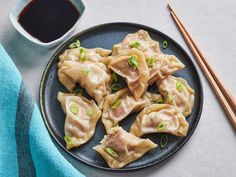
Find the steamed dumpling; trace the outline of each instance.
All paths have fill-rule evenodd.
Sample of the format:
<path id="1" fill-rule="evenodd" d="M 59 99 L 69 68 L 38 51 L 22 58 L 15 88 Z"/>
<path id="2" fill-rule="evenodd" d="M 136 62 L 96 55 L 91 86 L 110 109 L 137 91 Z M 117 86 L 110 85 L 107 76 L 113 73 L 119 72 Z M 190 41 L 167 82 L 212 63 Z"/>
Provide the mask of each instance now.
<path id="1" fill-rule="evenodd" d="M 136 136 L 140 137 L 145 134 L 152 133 L 169 133 L 178 136 L 186 136 L 189 126 L 189 125 L 185 118 L 181 113 L 178 108 L 167 104 L 154 104 L 150 106 L 145 108 L 140 112 L 135 121 L 132 125 L 130 129 L 130 133 Z"/>
<path id="2" fill-rule="evenodd" d="M 95 150 L 104 158 L 110 168 L 121 168 L 130 163 L 138 159 L 144 155 L 144 154 L 158 146 L 154 143 L 148 139 L 142 139 L 135 136 L 129 133 L 128 133 L 120 127 L 113 127 L 107 136 L 106 134 L 100 143 L 102 143 L 92 148 Z"/>
<path id="3" fill-rule="evenodd" d="M 112 54 L 113 56 L 122 55 L 122 53 L 129 51 L 133 48 L 135 48 L 142 52 L 143 54 L 148 67 L 149 73 L 149 75 L 148 84 L 152 84 L 158 79 L 163 79 L 171 75 L 175 72 L 184 68 L 184 64 L 178 59 L 173 55 L 171 55 L 163 54 L 160 49 L 159 44 L 158 42 L 151 39 L 147 31 L 141 30 L 137 32 L 132 34 L 128 34 L 121 43 L 113 45 Z"/>
<path id="4" fill-rule="evenodd" d="M 69 80 L 72 84 L 73 82 L 72 87 L 68 88 L 69 91 L 73 90 L 77 82 L 78 83 L 79 83 L 81 87 L 85 88 L 85 89 L 90 96 L 94 98 L 99 105 L 102 101 L 104 97 L 110 93 L 110 88 L 112 80 L 110 73 L 106 66 L 102 63 L 98 62 L 94 62 L 87 60 L 82 62 L 70 61 L 64 61 L 61 67 L 58 72 L 60 82 L 61 81 L 66 87 L 65 83 Z M 60 78 L 60 73 L 62 73 L 67 77 L 65 78 Z"/>
<path id="5" fill-rule="evenodd" d="M 161 53 L 160 49 L 159 44 L 158 42 L 151 39 L 147 31 L 143 30 L 140 30 L 135 33 L 131 34 L 128 34 L 121 43 L 117 44 L 114 45 L 112 49 L 112 55 L 115 56 L 127 51 L 131 50 L 132 48 L 136 48 L 143 52 L 144 53 L 144 57 L 147 58 L 157 54 Z"/>
<path id="6" fill-rule="evenodd" d="M 100 48 L 96 48 L 90 49 L 79 47 L 80 48 L 69 49 L 65 50 L 59 57 L 58 69 L 58 73 L 59 81 L 65 86 L 68 91 L 72 92 L 75 87 L 77 82 L 66 74 L 66 73 L 62 71 L 63 65 L 64 67 L 64 62 L 68 61 L 79 62 L 81 63 L 85 61 L 89 61 L 95 63 L 101 67 L 102 69 L 107 70 L 105 64 L 107 64 L 107 57 L 111 52 L 111 50 L 104 49 Z"/>
<path id="7" fill-rule="evenodd" d="M 138 111 L 145 107 L 146 105 L 147 107 L 150 103 L 149 99 L 141 99 L 135 100 L 134 98 L 128 89 L 129 88 L 126 88 L 121 90 L 116 92 L 117 93 L 111 94 L 106 96 L 104 101 L 104 105 L 102 117 L 102 121 L 105 127 L 107 133 L 109 132 L 112 127 L 117 126 L 118 123 L 131 113 L 134 112 Z"/>
<path id="8" fill-rule="evenodd" d="M 150 57 L 147 61 L 149 69 L 149 79 L 148 83 L 151 84 L 157 80 L 163 79 L 171 75 L 177 71 L 183 69 L 185 66 L 178 58 L 173 55 L 161 54 L 160 54 L 156 57 L 152 58 L 152 63 L 151 65 L 149 61 Z"/>
<path id="9" fill-rule="evenodd" d="M 157 84 L 159 92 L 163 95 L 165 99 L 165 103 L 173 105 L 179 108 L 181 112 L 182 112 L 184 116 L 187 116 L 191 114 L 194 103 L 194 90 L 190 87 L 185 79 L 177 77 L 171 76 L 168 77 L 168 78 L 161 80 L 157 81 Z"/>
<path id="10" fill-rule="evenodd" d="M 146 91 L 148 78 L 149 78 L 149 73 L 148 69 L 143 53 L 136 49 L 132 49 L 127 53 L 123 53 L 123 54 L 113 58 L 108 67 L 114 71 L 116 73 L 125 79 L 128 85 L 129 89 L 135 98 L 135 99 L 139 99 L 144 93 Z"/>
<path id="11" fill-rule="evenodd" d="M 95 129 L 97 122 L 101 115 L 101 112 L 93 100 L 89 100 L 82 96 L 83 95 L 78 95 L 67 93 L 58 92 L 58 94 L 57 98 L 61 104 L 63 110 L 66 115 L 66 117 L 64 127 L 66 146 L 67 149 L 69 149 L 80 146 L 90 140 L 93 135 L 94 135 Z"/>

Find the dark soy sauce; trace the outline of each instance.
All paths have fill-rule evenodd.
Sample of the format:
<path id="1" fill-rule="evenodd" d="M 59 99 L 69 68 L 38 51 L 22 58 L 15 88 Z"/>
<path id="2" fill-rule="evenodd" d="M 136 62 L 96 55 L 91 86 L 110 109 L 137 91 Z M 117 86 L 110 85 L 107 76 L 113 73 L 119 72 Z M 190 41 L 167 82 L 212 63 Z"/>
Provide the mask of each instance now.
<path id="1" fill-rule="evenodd" d="M 21 12 L 18 17 L 18 21 L 26 31 L 34 37 L 45 43 L 50 42 L 61 37 L 74 25 L 80 16 L 80 13 L 72 3 L 71 1 L 67 0 L 32 0 Z"/>

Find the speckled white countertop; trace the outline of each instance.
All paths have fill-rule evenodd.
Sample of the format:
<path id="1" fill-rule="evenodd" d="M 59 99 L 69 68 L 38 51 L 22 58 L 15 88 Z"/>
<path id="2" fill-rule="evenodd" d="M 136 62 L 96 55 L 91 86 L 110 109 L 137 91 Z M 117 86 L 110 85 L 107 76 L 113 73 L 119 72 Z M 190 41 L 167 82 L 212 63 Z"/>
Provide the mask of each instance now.
<path id="1" fill-rule="evenodd" d="M 135 177 L 141 176 L 150 177 L 214 177 L 236 177 L 236 134 L 216 98 L 208 83 L 200 70 L 204 92 L 204 106 L 200 122 L 194 134 L 188 142 L 175 156 L 161 164 L 146 169 L 125 173 L 117 173 L 102 171 L 82 164 L 60 150 L 62 154 L 78 168 L 83 173 L 89 177 Z M 224 83 L 236 98 L 236 51 L 235 47 L 236 43 L 236 0 L 211 0 L 207 1 L 203 0 L 194 1 L 186 0 L 170 0 L 177 13 L 185 23 L 187 28 L 191 34 L 198 43 L 211 64 L 215 69 Z M 192 56 L 189 50 L 170 16 L 166 6 L 167 0 L 101 0 L 97 1 L 93 0 L 85 0 L 87 7 L 86 13 L 75 33 L 92 26 L 103 23 L 112 22 L 134 22 L 144 24 L 157 29 L 165 33 L 174 39 Z M 17 32 L 10 23 L 9 17 L 9 12 L 15 2 L 14 0 L 4 1 L 0 0 L 0 41 L 14 61 L 22 74 L 25 82 L 37 102 L 38 100 L 38 92 L 40 79 L 44 68 L 46 64 L 56 48 L 48 50 L 40 47 L 28 41 Z"/>

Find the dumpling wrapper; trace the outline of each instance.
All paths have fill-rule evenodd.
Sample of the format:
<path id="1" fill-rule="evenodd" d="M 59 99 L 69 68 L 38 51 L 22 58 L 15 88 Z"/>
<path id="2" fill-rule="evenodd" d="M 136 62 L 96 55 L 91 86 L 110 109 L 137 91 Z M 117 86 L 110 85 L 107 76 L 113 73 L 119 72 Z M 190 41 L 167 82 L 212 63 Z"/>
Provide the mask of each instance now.
<path id="1" fill-rule="evenodd" d="M 76 81 L 74 80 L 65 73 L 60 69 L 64 66 L 64 62 L 67 61 L 81 62 L 80 55 L 80 49 L 82 48 L 76 48 L 74 49 L 68 49 L 63 52 L 64 53 L 59 56 L 58 71 L 58 73 L 59 81 L 65 86 L 68 91 L 72 92 L 76 85 Z M 93 62 L 105 64 L 107 64 L 107 57 L 111 52 L 111 50 L 104 49 L 100 48 L 95 48 L 91 49 L 83 48 L 85 53 L 85 56 L 86 60 Z M 104 66 L 103 67 L 104 69 Z"/>
<path id="2" fill-rule="evenodd" d="M 140 137 L 145 134 L 154 133 L 167 133 L 172 134 L 178 136 L 186 136 L 188 131 L 189 125 L 185 118 L 181 113 L 178 108 L 171 105 L 165 104 L 154 104 L 150 106 L 145 108 L 140 112 L 135 121 L 132 125 L 130 129 L 130 133 L 138 137 Z"/>
<path id="3" fill-rule="evenodd" d="M 90 49 L 86 48 L 83 48 L 85 52 L 86 59 L 90 61 L 106 63 L 106 60 L 107 56 L 111 54 L 111 50 L 100 48 L 94 48 Z M 66 60 L 75 61 L 80 61 L 80 52 L 81 46 L 80 48 L 68 49 L 63 52 L 59 57 L 60 62 L 59 60 L 58 66 L 60 69 L 61 64 Z"/>
<path id="4" fill-rule="evenodd" d="M 148 83 L 151 85 L 152 84 L 157 80 L 163 79 L 166 78 L 171 75 L 175 73 L 175 72 L 180 70 L 184 68 L 185 66 L 178 58 L 173 55 L 163 54 L 159 54 L 156 58 L 156 60 L 150 68 L 149 66 L 149 79 Z"/>
<path id="5" fill-rule="evenodd" d="M 92 148 L 95 150 L 104 158 L 110 168 L 121 168 L 130 163 L 138 159 L 144 155 L 144 154 L 158 146 L 150 140 L 148 139 L 142 139 L 135 136 L 127 132 L 120 127 L 113 127 L 107 136 L 106 134 L 102 140 L 101 139 L 101 144 L 94 147 Z M 114 153 L 111 155 L 107 149 L 107 148 L 112 149 Z"/>
<path id="6" fill-rule="evenodd" d="M 109 132 L 112 127 L 117 126 L 119 122 L 129 115 L 130 113 L 139 111 L 143 108 L 151 104 L 148 98 L 135 100 L 134 98 L 128 89 L 129 88 L 125 88 L 125 89 L 120 90 L 115 93 L 111 94 L 106 96 L 104 100 L 104 104 L 102 116 L 102 121 L 105 127 L 107 133 Z M 120 105 L 114 108 L 112 108 L 112 104 L 118 100 L 120 101 Z"/>
<path id="7" fill-rule="evenodd" d="M 59 80 L 63 83 L 67 82 L 68 80 L 73 81 L 73 87 L 68 89 L 71 91 L 75 86 L 77 82 L 78 83 L 79 83 L 81 87 L 85 88 L 86 92 L 92 97 L 95 99 L 99 106 L 101 104 L 103 100 L 106 95 L 110 94 L 110 88 L 112 81 L 111 75 L 106 66 L 102 63 L 89 61 L 88 60 L 83 62 L 68 61 L 64 61 L 62 65 L 62 66 L 58 72 L 63 74 L 66 75 L 66 81 L 65 78 L 60 78 L 60 74 L 59 76 Z"/>
<path id="8" fill-rule="evenodd" d="M 108 66 L 111 69 L 116 73 L 125 79 L 129 88 L 129 89 L 135 98 L 135 99 L 139 99 L 144 93 L 146 91 L 148 78 L 149 78 L 149 73 L 148 69 L 143 53 L 136 49 L 132 49 L 127 53 L 123 53 L 123 54 L 112 59 Z M 136 68 L 132 68 L 129 64 L 128 61 L 129 59 L 132 55 L 137 56 L 137 62 L 138 64 Z"/>
<path id="9" fill-rule="evenodd" d="M 64 123 L 64 128 L 66 143 L 66 148 L 69 149 L 80 146 L 90 140 L 93 135 L 94 135 L 95 129 L 97 122 L 101 115 L 101 112 L 93 100 L 89 100 L 81 95 L 77 94 L 77 95 L 74 94 L 58 92 L 57 100 L 58 98 L 58 100 L 61 104 L 63 110 L 66 115 L 65 124 Z M 79 112 L 72 112 L 75 111 L 71 106 L 74 106 L 76 105 L 75 109 Z"/>
<path id="10" fill-rule="evenodd" d="M 144 99 L 148 99 L 150 102 L 151 103 L 158 103 L 163 102 L 163 100 L 162 95 L 155 93 L 154 93 L 147 91 L 143 96 L 142 98 Z"/>
<path id="11" fill-rule="evenodd" d="M 112 56 L 115 56 L 128 51 L 132 49 L 133 48 L 132 45 L 133 42 L 137 42 L 140 43 L 140 46 L 136 48 L 140 50 L 144 53 L 144 57 L 147 58 L 156 54 L 156 55 L 162 52 L 161 51 L 159 46 L 159 42 L 152 40 L 147 31 L 143 30 L 140 30 L 135 33 L 129 34 L 123 39 L 123 41 L 118 44 L 113 45 L 112 52 Z"/>
<path id="12" fill-rule="evenodd" d="M 168 78 L 161 80 L 157 81 L 157 84 L 159 92 L 163 95 L 165 99 L 165 103 L 173 105 L 177 107 L 178 107 L 185 117 L 186 117 L 191 114 L 194 103 L 194 96 L 195 92 L 189 85 L 185 79 L 179 77 L 169 76 Z"/>

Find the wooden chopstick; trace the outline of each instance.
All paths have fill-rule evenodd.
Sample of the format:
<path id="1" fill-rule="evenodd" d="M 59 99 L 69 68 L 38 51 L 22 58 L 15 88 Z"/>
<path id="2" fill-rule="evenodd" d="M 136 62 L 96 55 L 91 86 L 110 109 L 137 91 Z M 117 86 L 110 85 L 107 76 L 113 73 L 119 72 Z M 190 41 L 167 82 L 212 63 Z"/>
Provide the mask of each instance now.
<path id="1" fill-rule="evenodd" d="M 182 34 L 187 43 L 196 59 L 198 63 L 208 80 L 213 89 L 222 105 L 232 124 L 235 129 L 236 129 L 236 117 L 234 113 L 234 104 L 229 104 L 230 102 L 235 103 L 234 99 L 233 98 L 229 93 L 228 95 L 230 96 L 224 96 L 224 91 L 228 93 L 221 82 L 222 90 L 221 89 L 220 85 L 218 85 L 218 81 L 219 79 L 216 74 L 215 75 L 217 79 L 214 79 L 214 78 L 204 61 L 206 61 L 206 58 L 203 55 L 202 52 L 197 52 L 200 51 L 198 47 L 194 47 L 196 46 L 196 43 L 193 44 L 191 36 L 187 32 L 185 28 L 173 10 L 173 9 L 168 3 L 168 6 L 170 10 L 171 15 L 176 23 Z M 212 72 L 216 73 L 213 71 L 212 67 L 210 67 Z M 204 58 L 203 60 L 201 56 L 203 56 Z M 209 63 L 208 66 L 210 66 Z M 228 98 L 230 97 L 231 99 Z"/>
<path id="2" fill-rule="evenodd" d="M 182 21 L 178 18 L 171 5 L 169 3 L 168 6 L 170 10 L 173 14 L 172 16 L 175 16 L 176 20 L 177 19 L 184 30 L 186 34 L 189 38 L 191 42 L 197 51 L 201 58 L 204 63 L 208 69 L 212 76 L 215 80 L 226 98 L 230 104 L 233 110 L 236 111 L 236 102 L 234 98 L 230 93 L 225 87 L 217 74 L 207 61 L 207 60 L 199 48 L 196 44 L 196 43 L 192 38 L 186 29 Z"/>

